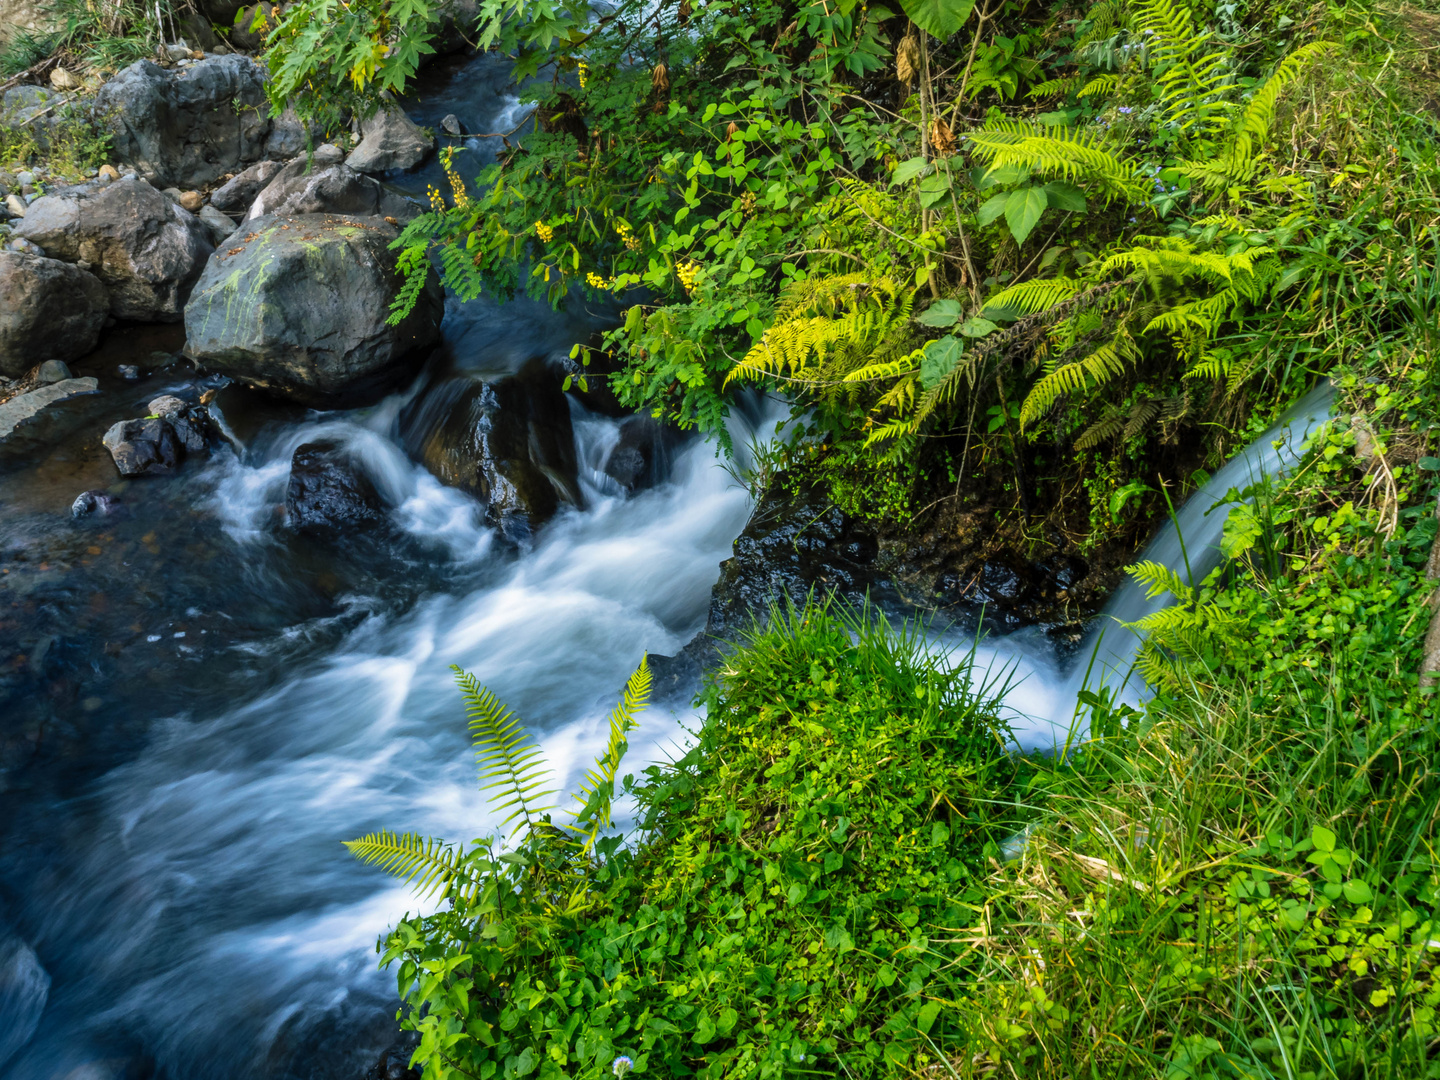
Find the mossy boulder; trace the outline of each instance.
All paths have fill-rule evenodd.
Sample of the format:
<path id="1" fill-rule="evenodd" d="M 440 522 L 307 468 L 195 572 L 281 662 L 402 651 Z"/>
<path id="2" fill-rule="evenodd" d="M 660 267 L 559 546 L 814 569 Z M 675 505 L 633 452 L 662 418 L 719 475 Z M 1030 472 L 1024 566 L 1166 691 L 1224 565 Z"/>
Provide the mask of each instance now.
<path id="1" fill-rule="evenodd" d="M 328 214 L 262 217 L 241 227 L 209 260 L 185 310 L 188 355 L 211 370 L 222 372 L 273 394 L 319 407 L 356 404 L 376 399 L 411 375 L 426 349 L 438 342 L 444 292 L 432 274 L 409 315 L 394 327 L 385 321 L 402 283 L 390 245 L 399 232 L 382 218 Z"/>

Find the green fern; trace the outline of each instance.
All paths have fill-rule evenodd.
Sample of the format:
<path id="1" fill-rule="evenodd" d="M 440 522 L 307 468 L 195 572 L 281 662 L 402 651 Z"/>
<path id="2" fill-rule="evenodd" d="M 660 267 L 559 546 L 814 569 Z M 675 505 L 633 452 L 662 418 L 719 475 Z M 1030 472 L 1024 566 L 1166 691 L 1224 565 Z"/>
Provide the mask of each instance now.
<path id="1" fill-rule="evenodd" d="M 597 760 L 595 766 L 587 771 L 574 798 L 582 805 L 574 813 L 572 829 L 585 835 L 584 847 L 587 851 L 593 847 L 601 832 L 611 826 L 615 779 L 620 764 L 628 748 L 627 734 L 638 725 L 637 716 L 647 705 L 651 686 L 651 676 L 647 658 L 642 658 L 640 665 L 627 682 L 620 701 L 609 716 L 609 736 L 606 749 Z"/>
<path id="2" fill-rule="evenodd" d="M 466 856 L 463 847 L 453 848 L 440 839 L 423 837 L 414 833 L 397 834 L 387 831 L 369 833 L 357 840 L 343 842 L 345 847 L 365 863 L 375 865 L 414 886 L 421 897 L 428 897 L 437 891 L 448 892 L 458 883 L 467 894 L 473 894 L 480 883 L 465 871 Z"/>
<path id="3" fill-rule="evenodd" d="M 1046 414 L 1060 396 L 1086 389 L 1097 389 L 1122 376 L 1139 355 L 1134 343 L 1127 335 L 1120 335 L 1078 360 L 1057 366 L 1034 384 L 1022 403 L 1019 420 L 1022 430 Z"/>
<path id="4" fill-rule="evenodd" d="M 1107 201 L 1118 198 L 1127 202 L 1142 202 L 1148 196 L 1145 187 L 1137 178 L 1135 167 L 1118 156 L 1110 136 L 1100 129 L 1044 128 L 1019 120 L 997 119 L 987 123 L 986 127 L 970 134 L 972 149 L 993 169 L 1015 166 L 1045 176 L 1091 185 L 1103 193 Z"/>
<path id="5" fill-rule="evenodd" d="M 541 816 L 557 807 L 542 801 L 556 794 L 556 789 L 543 787 L 552 774 L 541 750 L 516 716 L 500 703 L 492 692 L 480 684 L 473 675 L 455 666 L 455 677 L 467 704 L 466 712 L 479 766 L 481 791 L 492 791 L 495 811 L 506 815 L 501 822 L 502 829 L 515 822 L 511 835 L 521 831 L 530 832 L 540 823 Z"/>
<path id="6" fill-rule="evenodd" d="M 1234 81 L 1228 49 L 1205 49 L 1212 36 L 1195 28 L 1190 8 L 1178 0 L 1138 0 L 1131 23 L 1142 34 L 1160 111 L 1160 122 L 1184 132 L 1210 133 L 1222 127 L 1235 107 L 1224 96 Z"/>

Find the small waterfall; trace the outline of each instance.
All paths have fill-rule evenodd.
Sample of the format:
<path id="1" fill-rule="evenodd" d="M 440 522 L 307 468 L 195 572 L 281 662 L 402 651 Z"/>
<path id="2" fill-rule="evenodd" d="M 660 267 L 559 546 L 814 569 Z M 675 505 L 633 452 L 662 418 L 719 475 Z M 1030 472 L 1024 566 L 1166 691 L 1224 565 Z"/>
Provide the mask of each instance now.
<path id="1" fill-rule="evenodd" d="M 1170 596 L 1147 597 L 1144 587 L 1128 578 L 1111 597 L 1079 652 L 1076 666 L 1066 674 L 1044 659 L 1037 632 L 1023 631 L 985 648 L 983 668 L 1007 667 L 1015 688 L 1006 697 L 1018 743 L 1027 750 L 1060 746 L 1075 740 L 1077 696 L 1083 689 L 1111 688 L 1118 700 L 1138 706 L 1148 691 L 1132 670 L 1143 639 L 1127 626 L 1171 604 Z M 1309 439 L 1329 416 L 1334 390 L 1324 379 L 1260 437 L 1234 456 L 1185 502 L 1134 561 L 1158 562 L 1198 584 L 1222 562 L 1220 539 L 1228 512 L 1222 500 L 1231 489 L 1243 489 L 1265 478 L 1279 476 L 1297 464 Z"/>

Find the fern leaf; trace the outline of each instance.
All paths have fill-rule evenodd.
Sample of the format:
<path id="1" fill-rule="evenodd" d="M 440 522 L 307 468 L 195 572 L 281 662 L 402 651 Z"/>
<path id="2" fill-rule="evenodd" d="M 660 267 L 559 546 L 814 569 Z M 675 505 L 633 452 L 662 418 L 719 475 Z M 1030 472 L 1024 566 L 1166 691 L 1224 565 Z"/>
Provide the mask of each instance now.
<path id="1" fill-rule="evenodd" d="M 1092 79 L 1077 91 L 1076 98 L 1083 98 L 1092 96 L 1111 95 L 1118 91 L 1123 80 L 1117 75 L 1100 75 Z"/>
<path id="2" fill-rule="evenodd" d="M 481 791 L 492 791 L 492 806 L 495 812 L 503 815 L 501 829 L 516 821 L 512 834 L 533 829 L 540 821 L 541 815 L 556 808 L 544 801 L 557 792 L 543 786 L 552 776 L 541 751 L 520 721 L 469 673 L 455 665 L 456 681 L 467 703 L 468 726 L 476 749 Z"/>
<path id="3" fill-rule="evenodd" d="M 1252 96 L 1241 117 L 1235 147 L 1237 159 L 1246 160 L 1252 155 L 1254 146 L 1268 138 L 1273 123 L 1280 93 L 1285 87 L 1298 80 L 1308 66 L 1317 59 L 1334 50 L 1335 44 L 1328 42 L 1311 42 L 1297 49 L 1278 65 L 1275 71 Z"/>
<path id="4" fill-rule="evenodd" d="M 986 308 L 1010 308 L 1030 314 L 1045 310 L 1078 294 L 1083 288 L 1082 283 L 1070 278 L 1045 278 L 1026 281 L 1007 288 L 986 301 Z"/>
<path id="5" fill-rule="evenodd" d="M 1176 572 L 1166 565 L 1148 560 L 1125 567 L 1126 573 L 1145 589 L 1147 598 L 1153 599 L 1168 593 L 1181 601 L 1193 599 L 1193 590 Z"/>
<path id="6" fill-rule="evenodd" d="M 1136 356 L 1134 344 L 1127 337 L 1118 336 L 1110 342 L 1098 348 L 1082 359 L 1059 366 L 1036 382 L 1021 405 L 1020 424 L 1022 429 L 1047 413 L 1056 400 L 1064 394 L 1076 392 L 1088 386 L 1095 387 L 1102 386 L 1123 374 L 1129 361 Z"/>
<path id="7" fill-rule="evenodd" d="M 642 657 L 640 665 L 627 681 L 621 699 L 609 716 L 609 736 L 606 749 L 597 759 L 594 767 L 587 771 L 575 798 L 581 805 L 574 813 L 574 823 L 569 827 L 586 834 L 585 848 L 591 848 L 601 832 L 611 825 L 615 776 L 628 747 L 627 735 L 638 725 L 638 715 L 647 706 L 652 682 L 647 657 Z"/>
<path id="8" fill-rule="evenodd" d="M 460 865 L 464 854 L 436 838 L 427 838 L 414 833 L 397 834 L 387 831 L 369 833 L 356 840 L 344 842 L 344 846 L 365 863 L 375 865 L 414 886 L 419 895 L 427 897 L 436 891 L 448 888 L 458 875 L 463 876 Z"/>
<path id="9" fill-rule="evenodd" d="M 1147 188 L 1137 179 L 1135 167 L 1114 154 L 1109 137 L 1100 129 L 1038 128 L 1023 121 L 997 120 L 970 134 L 972 147 L 993 169 L 1008 166 L 1024 168 L 1042 175 L 1091 184 L 1099 188 L 1108 200 L 1118 198 L 1128 202 L 1143 202 L 1148 196 Z"/>

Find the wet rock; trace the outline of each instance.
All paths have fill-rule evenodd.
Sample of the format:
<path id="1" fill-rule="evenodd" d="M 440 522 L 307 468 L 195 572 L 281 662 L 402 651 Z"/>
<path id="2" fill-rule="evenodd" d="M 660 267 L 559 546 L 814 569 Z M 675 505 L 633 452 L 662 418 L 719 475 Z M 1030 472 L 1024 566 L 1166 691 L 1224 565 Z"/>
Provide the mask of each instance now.
<path id="1" fill-rule="evenodd" d="M 76 427 L 85 414 L 74 405 L 75 399 L 83 398 L 98 392 L 98 381 L 92 377 L 60 381 L 17 396 L 0 404 L 0 457 L 10 457 L 29 452 L 37 446 L 57 440 Z"/>
<path id="2" fill-rule="evenodd" d="M 0 374 L 16 376 L 34 366 L 40 356 L 69 361 L 93 350 L 111 306 L 105 288 L 95 276 L 59 260 L 0 250 Z"/>
<path id="3" fill-rule="evenodd" d="M 51 359 L 41 364 L 36 376 L 37 385 L 44 386 L 70 379 L 74 377 L 69 367 L 64 361 Z"/>
<path id="4" fill-rule="evenodd" d="M 170 423 L 165 418 L 151 418 L 116 422 L 101 439 L 122 476 L 167 475 L 177 468 L 183 456 L 183 447 Z"/>
<path id="5" fill-rule="evenodd" d="M 268 215 L 346 214 L 395 218 L 407 222 L 419 214 L 420 208 L 410 200 L 385 188 L 376 181 L 342 164 L 334 164 L 310 170 L 304 158 L 298 158 L 283 168 L 259 194 L 247 213 L 246 222 Z"/>
<path id="6" fill-rule="evenodd" d="M 78 519 L 110 516 L 119 512 L 122 505 L 118 498 L 100 490 L 88 490 L 76 497 L 71 506 L 72 517 Z"/>
<path id="7" fill-rule="evenodd" d="M 95 98 L 98 112 L 113 116 L 112 132 L 116 157 L 154 179 L 159 186 L 201 187 L 264 156 L 271 125 L 264 87 L 265 71 L 255 61 L 236 55 L 210 57 L 178 70 L 167 70 L 147 60 L 137 61 L 103 86 Z"/>
<path id="8" fill-rule="evenodd" d="M 52 257 L 70 262 L 84 261 L 92 265 L 95 274 L 108 289 L 111 313 L 120 318 L 150 322 L 180 321 L 186 299 L 214 248 L 203 224 L 142 179 L 130 177 L 106 186 L 86 186 L 61 195 L 42 197 L 32 205 L 17 234 L 45 247 Z"/>
<path id="9" fill-rule="evenodd" d="M 384 519 L 385 509 L 383 502 L 372 482 L 334 443 L 317 442 L 302 445 L 294 452 L 286 496 L 286 508 L 289 524 L 297 530 L 313 533 L 331 533 L 345 528 L 375 523 Z"/>
<path id="10" fill-rule="evenodd" d="M 564 506 L 581 504 L 569 408 L 553 370 L 539 359 L 530 361 L 517 374 L 485 380 L 457 376 L 412 402 L 401 416 L 401 434 L 407 450 L 444 483 L 467 491 L 486 504 L 488 519 L 513 540 L 522 540 Z"/>
<path id="11" fill-rule="evenodd" d="M 442 120 L 440 126 L 444 132 L 453 136 L 458 136 L 462 134 L 462 129 L 457 116 L 452 113 L 445 116 Z"/>
<path id="12" fill-rule="evenodd" d="M 148 403 L 149 413 L 167 421 L 187 454 L 197 454 L 207 450 L 212 429 L 212 422 L 208 413 L 172 395 L 163 395 Z"/>
<path id="13" fill-rule="evenodd" d="M 220 211 L 237 211 L 247 209 L 253 202 L 256 196 L 274 177 L 283 167 L 283 163 L 272 160 L 261 160 L 239 172 L 211 195 L 210 205 Z"/>
<path id="14" fill-rule="evenodd" d="M 135 381 L 139 379 L 142 374 L 138 365 L 130 364 L 122 364 L 117 366 L 117 373 L 120 377 L 129 381 Z"/>
<path id="15" fill-rule="evenodd" d="M 374 173 L 410 169 L 424 161 L 433 150 L 434 144 L 388 95 L 381 108 L 372 116 L 362 121 L 361 128 L 362 140 L 346 159 L 346 164 L 357 172 Z"/>
<path id="16" fill-rule="evenodd" d="M 235 232 L 238 226 L 236 222 L 227 215 L 210 205 L 202 207 L 197 217 L 206 228 L 213 244 L 218 247 Z"/>
<path id="17" fill-rule="evenodd" d="M 665 426 L 647 414 L 638 414 L 621 421 L 618 441 L 605 461 L 604 472 L 629 492 L 653 486 L 662 479 L 668 471 L 671 456 L 679 441 L 679 433 Z"/>
<path id="18" fill-rule="evenodd" d="M 438 341 L 444 294 L 432 273 L 411 313 L 398 327 L 387 324 L 390 303 L 402 284 L 395 268 L 398 254 L 388 248 L 399 232 L 382 218 L 316 214 L 282 218 L 270 216 L 246 224 L 232 246 L 214 253 L 186 308 L 187 354 L 208 368 L 304 403 L 319 405 L 374 399 L 415 371 L 412 358 Z"/>

